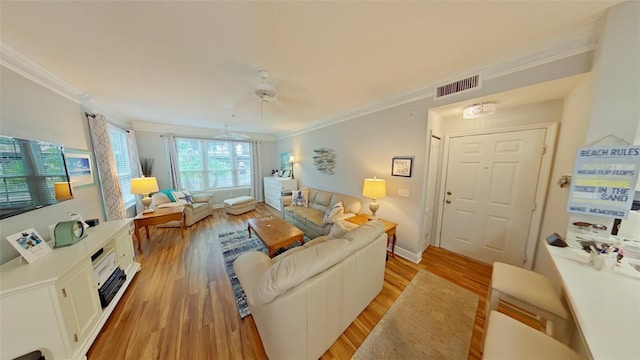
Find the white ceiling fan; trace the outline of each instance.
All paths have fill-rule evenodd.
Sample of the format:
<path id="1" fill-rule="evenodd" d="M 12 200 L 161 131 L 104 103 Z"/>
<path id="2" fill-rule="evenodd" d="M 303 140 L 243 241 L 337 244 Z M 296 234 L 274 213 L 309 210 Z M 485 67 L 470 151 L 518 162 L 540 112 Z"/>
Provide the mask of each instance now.
<path id="1" fill-rule="evenodd" d="M 232 140 L 246 140 L 250 139 L 250 137 L 246 135 L 229 131 L 228 128 L 229 124 L 225 124 L 224 126 L 224 130 L 218 135 L 217 134 L 217 138 L 221 139 Z M 232 114 L 232 120 L 235 116 L 235 114 Z"/>
<path id="2" fill-rule="evenodd" d="M 258 70 L 258 74 L 262 80 L 262 83 L 260 83 L 256 86 L 255 93 L 261 100 L 261 102 L 265 101 L 267 102 L 275 100 L 277 93 L 275 87 L 267 83 L 268 78 L 270 74 L 265 70 Z"/>

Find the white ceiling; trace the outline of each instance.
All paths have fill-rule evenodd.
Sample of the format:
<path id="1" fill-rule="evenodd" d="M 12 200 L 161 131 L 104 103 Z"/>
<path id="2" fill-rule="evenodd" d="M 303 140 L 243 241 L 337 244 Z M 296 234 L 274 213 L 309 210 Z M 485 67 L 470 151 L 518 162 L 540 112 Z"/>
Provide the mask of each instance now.
<path id="1" fill-rule="evenodd" d="M 193 2 L 180 1 L 156 2 L 0 1 L 0 41 L 17 51 L 89 96 L 97 108 L 122 120 L 219 129 L 228 123 L 231 130 L 278 135 L 299 130 L 334 120 L 380 102 L 430 86 L 436 80 L 479 63 L 498 58 L 592 22 L 618 1 L 539 1 L 309 2 Z M 260 100 L 253 94 L 260 68 L 271 73 L 269 81 L 279 91 L 277 101 L 264 104 L 264 119 L 260 118 Z"/>

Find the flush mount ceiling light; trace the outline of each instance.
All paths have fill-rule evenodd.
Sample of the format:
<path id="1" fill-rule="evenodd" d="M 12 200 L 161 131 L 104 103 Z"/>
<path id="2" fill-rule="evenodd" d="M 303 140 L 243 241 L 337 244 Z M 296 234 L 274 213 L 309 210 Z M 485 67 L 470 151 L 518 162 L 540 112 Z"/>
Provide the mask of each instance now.
<path id="1" fill-rule="evenodd" d="M 486 116 L 495 113 L 496 109 L 496 104 L 492 102 L 487 102 L 485 103 L 480 103 L 476 104 L 466 107 L 463 111 L 463 119 L 469 119 L 476 118 Z"/>

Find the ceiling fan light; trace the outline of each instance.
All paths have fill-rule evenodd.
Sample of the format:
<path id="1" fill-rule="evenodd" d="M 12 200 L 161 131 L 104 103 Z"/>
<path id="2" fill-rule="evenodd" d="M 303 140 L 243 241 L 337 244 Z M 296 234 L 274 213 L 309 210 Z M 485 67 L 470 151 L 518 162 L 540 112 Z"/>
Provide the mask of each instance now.
<path id="1" fill-rule="evenodd" d="M 267 101 L 275 97 L 276 93 L 275 88 L 272 86 L 268 84 L 258 84 L 256 88 L 255 93 L 257 96 L 263 100 L 267 100 Z"/>
<path id="2" fill-rule="evenodd" d="M 487 116 L 495 113 L 496 109 L 496 104 L 492 102 L 487 102 L 485 103 L 480 103 L 476 104 L 466 107 L 463 111 L 463 119 L 470 119 Z"/>

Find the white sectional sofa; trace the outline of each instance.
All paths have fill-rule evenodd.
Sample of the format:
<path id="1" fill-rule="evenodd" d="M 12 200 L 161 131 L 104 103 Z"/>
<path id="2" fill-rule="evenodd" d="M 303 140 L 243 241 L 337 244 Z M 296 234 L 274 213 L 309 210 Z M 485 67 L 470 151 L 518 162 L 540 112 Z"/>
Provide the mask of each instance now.
<path id="1" fill-rule="evenodd" d="M 381 221 L 376 220 L 350 230 L 340 228 L 340 223 L 336 223 L 328 236 L 319 237 L 300 247 L 289 250 L 273 259 L 260 252 L 248 252 L 238 257 L 234 264 L 234 269 L 246 294 L 248 305 L 254 319 L 267 355 L 271 359 L 317 359 L 328 349 L 354 320 L 382 290 L 384 275 L 387 238 Z"/>

